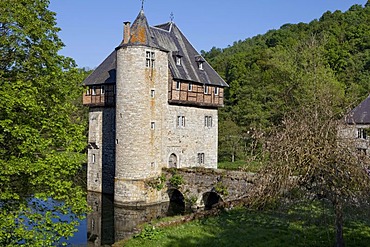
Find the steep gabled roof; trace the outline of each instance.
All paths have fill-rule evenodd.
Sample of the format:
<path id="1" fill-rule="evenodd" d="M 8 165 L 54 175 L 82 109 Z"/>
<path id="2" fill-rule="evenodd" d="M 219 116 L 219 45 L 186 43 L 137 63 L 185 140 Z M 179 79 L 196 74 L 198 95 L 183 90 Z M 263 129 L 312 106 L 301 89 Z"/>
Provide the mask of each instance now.
<path id="1" fill-rule="evenodd" d="M 83 84 L 88 86 L 88 85 L 109 84 L 114 84 L 116 81 L 116 51 L 114 51 L 88 76 L 84 81 Z"/>
<path id="2" fill-rule="evenodd" d="M 142 45 L 162 50 L 168 52 L 169 66 L 172 77 L 176 80 L 183 80 L 208 85 L 216 85 L 222 87 L 227 87 L 227 84 L 218 74 L 201 56 L 195 49 L 182 33 L 178 27 L 172 22 L 170 22 L 152 27 L 149 26 L 143 10 L 141 10 L 130 29 L 130 36 L 126 42 L 122 41 L 120 45 L 117 49 L 128 46 Z M 85 85 L 89 85 L 107 83 L 102 79 L 107 79 L 108 69 L 115 72 L 116 67 L 112 68 L 113 60 L 110 56 L 116 56 L 115 50 L 84 82 Z M 181 57 L 181 65 L 176 65 L 176 57 Z M 202 63 L 202 69 L 199 69 L 199 63 Z M 116 66 L 116 58 L 114 58 L 114 66 Z"/>
<path id="3" fill-rule="evenodd" d="M 346 116 L 346 123 L 351 124 L 370 124 L 370 95 L 356 107 Z"/>

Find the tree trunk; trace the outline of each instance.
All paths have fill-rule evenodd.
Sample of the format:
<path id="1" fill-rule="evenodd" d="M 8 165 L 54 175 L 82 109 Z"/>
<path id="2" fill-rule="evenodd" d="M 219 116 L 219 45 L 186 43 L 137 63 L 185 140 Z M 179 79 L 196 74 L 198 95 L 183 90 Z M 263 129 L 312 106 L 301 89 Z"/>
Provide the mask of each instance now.
<path id="1" fill-rule="evenodd" d="M 342 203 L 338 200 L 340 199 L 336 199 L 336 200 L 334 203 L 335 218 L 336 230 L 336 240 L 335 247 L 344 247 L 343 228 L 343 212 Z"/>

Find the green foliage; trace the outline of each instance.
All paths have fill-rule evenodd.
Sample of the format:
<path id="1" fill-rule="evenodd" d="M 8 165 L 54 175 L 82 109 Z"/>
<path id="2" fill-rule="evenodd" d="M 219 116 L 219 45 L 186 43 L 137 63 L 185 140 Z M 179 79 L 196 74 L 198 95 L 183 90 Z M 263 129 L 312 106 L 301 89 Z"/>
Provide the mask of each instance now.
<path id="1" fill-rule="evenodd" d="M 150 225 L 146 225 L 139 234 L 135 235 L 134 238 L 137 238 L 145 240 L 155 240 L 160 238 L 162 234 L 162 232 L 160 229 L 156 228 L 155 227 Z"/>
<path id="2" fill-rule="evenodd" d="M 215 191 L 219 194 L 224 195 L 222 196 L 227 196 L 228 194 L 229 193 L 227 188 L 225 184 L 222 183 L 222 181 L 220 181 L 216 183 L 214 187 Z"/>
<path id="3" fill-rule="evenodd" d="M 166 180 L 166 176 L 164 174 L 160 174 L 162 175 L 157 178 L 152 180 L 147 181 L 148 186 L 152 188 L 157 190 L 158 191 L 162 190 L 164 188 Z"/>
<path id="4" fill-rule="evenodd" d="M 178 187 L 184 183 L 183 175 L 182 177 L 180 174 L 174 173 L 170 179 L 169 180 L 170 184 L 175 188 L 180 188 Z"/>
<path id="5" fill-rule="evenodd" d="M 339 11 L 327 12 L 318 20 L 314 20 L 310 23 L 286 24 L 277 30 L 272 30 L 263 35 L 259 35 L 242 41 L 235 42 L 233 46 L 223 49 L 213 47 L 210 51 L 202 53 L 205 57 L 230 86 L 226 91 L 225 107 L 220 111 L 219 122 L 219 160 L 224 161 L 235 159 L 248 159 L 257 160 L 261 158 L 260 153 L 264 137 L 268 134 L 272 126 L 280 124 L 283 117 L 286 113 L 295 109 L 298 105 L 311 100 L 315 93 L 315 85 L 312 81 L 325 80 L 325 85 L 341 92 L 341 104 L 337 107 L 345 112 L 347 107 L 356 105 L 367 96 L 370 89 L 370 38 L 370 8 L 368 2 L 366 6 L 354 5 L 347 11 L 343 13 Z"/>
<path id="6" fill-rule="evenodd" d="M 73 235 L 76 218 L 69 223 L 65 222 L 60 215 L 73 213 L 82 218 L 87 208 L 83 189 L 74 185 L 72 180 L 85 161 L 84 149 L 86 145 L 86 118 L 78 100 L 82 93 L 81 82 L 86 75 L 85 71 L 76 69 L 74 60 L 57 55 L 63 44 L 56 34 L 60 29 L 56 27 L 55 14 L 48 10 L 49 0 L 2 0 L 0 4 L 0 97 L 2 101 L 0 108 L 0 222 L 0 246 L 12 246 L 22 243 L 27 246 L 47 246 L 59 241 L 60 237 Z M 51 210 L 45 204 L 51 199 L 59 201 L 60 205 Z M 34 198 L 38 199 L 39 205 L 31 203 Z"/>

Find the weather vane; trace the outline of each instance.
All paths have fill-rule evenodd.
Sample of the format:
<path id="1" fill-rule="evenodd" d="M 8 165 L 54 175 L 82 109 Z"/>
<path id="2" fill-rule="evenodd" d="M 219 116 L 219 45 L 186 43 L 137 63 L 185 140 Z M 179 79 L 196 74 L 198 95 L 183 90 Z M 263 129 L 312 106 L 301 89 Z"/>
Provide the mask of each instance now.
<path id="1" fill-rule="evenodd" d="M 140 0 L 142 3 L 141 9 L 143 10 L 144 8 L 144 4 L 145 0 Z"/>
<path id="2" fill-rule="evenodd" d="M 170 14 L 170 20 L 172 23 L 174 19 L 174 15 L 172 11 Z"/>

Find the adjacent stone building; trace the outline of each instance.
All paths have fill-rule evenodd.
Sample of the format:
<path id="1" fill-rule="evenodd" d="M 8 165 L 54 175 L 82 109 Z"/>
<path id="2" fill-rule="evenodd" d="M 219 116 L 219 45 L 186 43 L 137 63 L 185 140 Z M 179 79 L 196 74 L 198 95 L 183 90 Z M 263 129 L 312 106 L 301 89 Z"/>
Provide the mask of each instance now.
<path id="1" fill-rule="evenodd" d="M 347 115 L 345 119 L 346 123 L 346 128 L 342 131 L 343 135 L 350 139 L 354 140 L 354 144 L 358 152 L 360 152 L 365 155 L 369 155 L 370 144 L 369 140 L 370 128 L 370 96 L 369 96 L 364 100 L 357 106 Z"/>
<path id="2" fill-rule="evenodd" d="M 89 106 L 88 169 L 88 190 L 103 193 L 113 193 L 117 204 L 153 204 L 169 199 L 160 191 L 147 189 L 146 180 L 159 177 L 163 167 L 194 167 L 217 168 L 218 122 L 217 110 L 224 105 L 224 88 L 228 86 L 195 49 L 172 21 L 161 25 L 150 27 L 142 9 L 135 21 L 124 23 L 124 35 L 122 43 L 108 56 L 84 82 L 86 90 L 83 96 L 84 105 Z"/>

